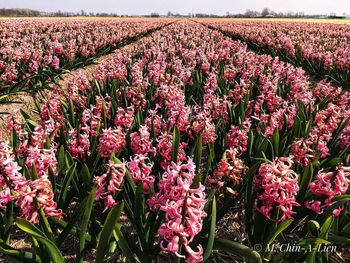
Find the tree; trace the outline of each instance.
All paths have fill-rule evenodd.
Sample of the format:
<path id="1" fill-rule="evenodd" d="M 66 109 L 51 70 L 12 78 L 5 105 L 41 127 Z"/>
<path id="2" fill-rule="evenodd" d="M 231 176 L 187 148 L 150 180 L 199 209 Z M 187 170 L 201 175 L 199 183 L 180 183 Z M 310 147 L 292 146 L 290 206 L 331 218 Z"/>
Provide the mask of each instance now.
<path id="1" fill-rule="evenodd" d="M 262 11 L 261 15 L 262 17 L 266 17 L 270 14 L 270 10 L 268 8 L 264 8 Z"/>
<path id="2" fill-rule="evenodd" d="M 244 12 L 244 17 L 256 17 L 260 15 L 259 12 L 248 9 L 247 9 L 245 13 Z"/>

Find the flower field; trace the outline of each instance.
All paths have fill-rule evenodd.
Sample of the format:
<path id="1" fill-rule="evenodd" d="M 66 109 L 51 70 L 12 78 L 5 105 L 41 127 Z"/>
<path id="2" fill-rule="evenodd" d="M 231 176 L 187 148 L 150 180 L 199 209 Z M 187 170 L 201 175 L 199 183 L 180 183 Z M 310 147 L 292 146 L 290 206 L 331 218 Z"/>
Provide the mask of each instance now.
<path id="1" fill-rule="evenodd" d="M 202 20 L 135 19 L 131 20 L 63 20 L 53 24 L 45 20 L 38 22 L 30 19 L 18 22 L 18 31 L 10 31 L 11 21 L 1 21 L 1 49 L 3 68 L 1 86 L 13 86 L 25 79 L 30 88 L 46 73 L 51 86 L 36 97 L 33 112 L 18 111 L 4 117 L 9 136 L 0 140 L 0 252 L 21 262 L 291 262 L 345 262 L 350 241 L 349 194 L 350 166 L 349 154 L 350 140 L 350 86 L 342 85 L 328 76 L 349 80 L 349 26 L 326 24 L 309 27 L 301 23 L 264 22 L 264 31 L 258 22 Z M 103 61 L 89 78 L 83 71 L 75 71 L 73 79 L 63 86 L 53 79 L 63 67 L 91 59 L 98 51 L 115 46 L 124 39 L 135 42 L 132 46 Z M 242 236 L 223 237 L 218 230 L 229 226 L 225 219 L 237 211 L 243 218 L 238 222 Z M 15 247 L 13 242 L 19 232 L 25 236 L 30 248 L 25 250 Z M 227 31 L 259 46 L 260 52 L 250 50 L 248 43 L 238 41 L 220 31 Z M 323 70 L 323 77 L 316 77 L 303 69 L 304 62 Z M 266 53 L 267 48 L 291 58 L 290 64 Z M 18 73 L 10 80 L 7 68 L 11 68 Z M 297 252 L 283 249 L 288 245 L 296 246 Z M 71 246 L 69 257 L 64 247 Z M 313 50 L 310 55 L 301 48 Z M 60 64 L 52 66 L 56 57 Z M 143 32 L 143 37 L 133 38 Z"/>
<path id="2" fill-rule="evenodd" d="M 33 88 L 34 85 L 41 87 L 43 82 L 48 79 L 53 80 L 57 73 L 82 65 L 91 64 L 96 57 L 106 53 L 124 42 L 150 31 L 165 25 L 172 21 L 162 20 L 153 21 L 149 23 L 143 19 L 130 19 L 126 20 L 118 19 L 55 19 L 25 19 L 21 20 L 5 19 L 1 20 L 0 43 L 0 90 L 7 92 Z"/>
<path id="3" fill-rule="evenodd" d="M 325 76 L 341 85 L 350 86 L 350 27 L 347 25 L 317 23 L 297 22 L 284 22 L 244 20 L 238 21 L 223 21 L 209 20 L 203 22 L 213 27 L 218 28 L 240 39 L 248 42 L 252 45 L 269 53 L 280 56 L 293 63 L 306 69 L 312 74 L 320 76 Z"/>

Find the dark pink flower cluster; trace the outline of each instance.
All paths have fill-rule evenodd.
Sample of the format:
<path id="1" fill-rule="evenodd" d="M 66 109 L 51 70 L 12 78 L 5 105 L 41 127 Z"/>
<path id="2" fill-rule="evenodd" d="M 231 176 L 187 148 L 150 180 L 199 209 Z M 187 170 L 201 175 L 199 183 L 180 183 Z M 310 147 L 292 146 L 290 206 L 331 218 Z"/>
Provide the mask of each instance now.
<path id="1" fill-rule="evenodd" d="M 167 170 L 158 184 L 159 192 L 152 196 L 147 202 L 150 206 L 151 210 L 159 209 L 165 212 L 165 221 L 158 230 L 158 234 L 162 237 L 161 245 L 161 249 L 175 253 L 179 257 L 186 258 L 188 262 L 200 262 L 204 259 L 202 257 L 203 249 L 201 245 L 197 245 L 198 251 L 195 251 L 189 246 L 195 236 L 201 231 L 203 218 L 207 215 L 204 211 L 204 206 L 207 200 L 205 198 L 205 187 L 201 184 L 196 188 L 191 188 L 195 174 L 195 166 L 192 160 L 188 159 L 187 163 L 171 163 Z M 187 254 L 187 256 L 180 254 L 179 247 L 180 238 Z"/>
<path id="2" fill-rule="evenodd" d="M 348 25 L 343 25 L 328 23 L 327 24 L 321 23 L 287 22 L 275 21 L 271 22 L 265 21 L 235 21 L 234 23 L 231 21 L 205 20 L 205 23 L 241 37 L 246 41 L 251 41 L 263 47 L 269 47 L 279 54 L 286 54 L 295 59 L 302 59 L 309 62 L 322 63 L 325 69 L 334 69 L 346 72 L 350 67 L 350 52 L 349 43 L 347 40 L 350 33 Z"/>
<path id="3" fill-rule="evenodd" d="M 104 212 L 117 204 L 114 197 L 120 189 L 125 173 L 125 163 L 118 164 L 110 160 L 107 166 L 107 170 L 105 174 L 94 178 L 97 186 L 96 201 L 104 200 L 105 205 Z"/>
<path id="4" fill-rule="evenodd" d="M 14 160 L 12 152 L 10 147 L 7 142 L 2 141 L 0 144 L 0 188 L 2 189 L 0 193 L 0 208 L 5 208 L 8 203 L 14 200 L 14 193 L 11 193 L 11 190 L 17 190 L 24 186 L 27 182 L 20 172 L 21 168 Z"/>
<path id="5" fill-rule="evenodd" d="M 90 151 L 90 144 L 89 135 L 84 132 L 80 133 L 74 129 L 68 132 L 71 139 L 68 143 L 68 150 L 73 157 L 82 159 L 86 156 L 90 156 L 91 152 Z"/>
<path id="6" fill-rule="evenodd" d="M 332 139 L 333 132 L 337 129 L 342 118 L 344 116 L 341 112 L 341 108 L 337 106 L 332 103 L 329 103 L 326 109 L 318 112 L 317 113 L 314 120 L 314 125 L 313 125 L 309 135 L 306 139 L 302 138 L 298 140 L 294 141 L 291 149 L 291 153 L 294 157 L 294 161 L 305 167 L 309 164 L 310 160 L 311 159 L 317 156 L 324 158 L 330 155 L 328 146 L 328 142 Z M 342 137 L 341 144 L 346 145 L 346 141 L 343 140 L 346 136 L 342 136 Z M 346 130 L 344 130 L 342 135 L 346 135 Z"/>
<path id="7" fill-rule="evenodd" d="M 103 129 L 99 142 L 98 150 L 101 157 L 110 157 L 113 152 L 117 154 L 121 151 L 122 147 L 126 146 L 126 142 L 125 135 L 121 128 L 117 127 L 119 128 L 114 129 L 110 128 L 106 129 Z"/>
<path id="8" fill-rule="evenodd" d="M 51 185 L 44 170 L 48 168 L 44 164 L 40 174 L 41 178 L 32 181 L 30 180 L 26 180 L 24 176 L 20 173 L 21 168 L 16 161 L 15 163 L 10 146 L 5 142 L 0 142 L 0 187 L 2 190 L 0 194 L 0 208 L 4 208 L 10 202 L 14 201 L 17 207 L 19 208 L 21 216 L 33 223 L 37 223 L 39 222 L 37 205 L 38 206 L 43 209 L 46 216 L 50 217 L 54 217 L 59 220 L 62 216 L 62 211 L 57 209 L 57 205 L 53 199 L 53 194 Z"/>
<path id="9" fill-rule="evenodd" d="M 325 208 L 330 206 L 335 203 L 332 198 L 338 195 L 341 195 L 346 193 L 348 189 L 350 180 L 350 167 L 339 166 L 334 172 L 325 172 L 321 170 L 317 173 L 316 178 L 313 182 L 311 182 L 309 187 L 311 192 L 317 197 L 305 202 L 305 206 L 313 211 L 318 214 L 322 214 Z M 332 212 L 334 216 L 338 216 L 343 209 L 343 207 L 339 207 Z"/>
<path id="10" fill-rule="evenodd" d="M 121 127 L 126 131 L 128 131 L 131 127 L 134 120 L 134 110 L 133 106 L 131 106 L 127 109 L 126 109 L 119 107 L 117 110 L 117 114 L 114 120 L 114 122 L 115 126 L 120 127 Z"/>
<path id="11" fill-rule="evenodd" d="M 41 149 L 37 147 L 36 147 L 31 146 L 27 148 L 27 151 L 25 163 L 29 169 L 31 169 L 35 166 L 37 173 L 40 178 L 49 175 L 49 166 L 52 170 L 53 172 L 57 177 L 57 160 L 55 155 L 56 151 L 54 148 L 46 149 Z"/>
<path id="12" fill-rule="evenodd" d="M 281 157 L 276 159 L 271 163 L 265 163 L 260 165 L 259 171 L 254 180 L 254 184 L 257 191 L 257 197 L 259 201 L 257 209 L 259 211 L 266 217 L 272 220 L 272 209 L 277 208 L 283 215 L 279 218 L 279 222 L 291 217 L 294 213 L 292 207 L 301 205 L 296 202 L 296 196 L 299 190 L 298 181 L 298 176 L 291 168 L 293 162 L 291 157 Z"/>
<path id="13" fill-rule="evenodd" d="M 152 144 L 152 140 L 151 140 L 149 131 L 147 126 L 141 126 L 138 131 L 130 134 L 131 142 L 132 149 L 134 154 L 150 154 L 155 155 L 156 153 L 156 149 Z"/>
<path id="14" fill-rule="evenodd" d="M 145 155 L 139 154 L 135 154 L 134 158 L 130 158 L 130 160 L 127 164 L 127 166 L 130 172 L 130 174 L 135 182 L 136 183 L 141 182 L 143 183 L 144 191 L 147 192 L 151 189 L 155 180 L 155 177 L 151 175 L 152 171 L 153 163 L 150 162 L 149 158 Z"/>
<path id="15" fill-rule="evenodd" d="M 19 189 L 17 191 L 16 205 L 20 208 L 21 214 L 23 217 L 33 223 L 39 223 L 39 216 L 35 201 L 43 210 L 46 216 L 51 217 L 55 217 L 58 221 L 62 216 L 62 210 L 57 210 L 57 205 L 53 199 L 54 195 L 52 191 L 51 183 L 47 177 L 43 177 L 32 181 L 30 181 L 25 185 Z"/>
<path id="16" fill-rule="evenodd" d="M 248 141 L 248 133 L 250 129 L 251 125 L 251 121 L 248 119 L 244 121 L 240 127 L 232 125 L 230 130 L 227 135 L 226 146 L 227 149 L 235 149 L 237 153 L 237 155 L 241 155 L 245 153 L 247 149 Z"/>
<path id="17" fill-rule="evenodd" d="M 237 153 L 235 149 L 229 149 L 231 150 L 226 150 L 225 154 L 222 160 L 218 163 L 218 167 L 217 168 L 214 172 L 213 177 L 208 179 L 209 182 L 212 183 L 218 184 L 219 187 L 223 186 L 224 182 L 229 182 L 233 184 L 234 185 L 239 185 L 242 181 L 243 175 L 247 168 L 243 161 L 237 157 Z"/>
<path id="18" fill-rule="evenodd" d="M 172 153 L 173 136 L 170 134 L 163 133 L 159 136 L 157 148 L 157 153 L 159 153 L 162 158 L 161 162 L 161 166 L 165 171 L 170 163 L 171 163 Z M 182 142 L 179 146 L 177 160 L 178 158 L 178 162 L 181 162 L 186 160 L 186 155 L 184 149 L 186 148 L 186 144 Z"/>

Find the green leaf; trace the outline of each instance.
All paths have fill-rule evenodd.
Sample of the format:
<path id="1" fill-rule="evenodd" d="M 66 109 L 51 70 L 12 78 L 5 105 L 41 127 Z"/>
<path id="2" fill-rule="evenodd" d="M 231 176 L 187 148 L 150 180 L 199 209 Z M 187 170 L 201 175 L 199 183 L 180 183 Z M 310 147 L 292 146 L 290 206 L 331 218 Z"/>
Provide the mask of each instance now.
<path id="1" fill-rule="evenodd" d="M 34 165 L 33 163 L 32 168 L 31 179 L 34 180 L 38 179 L 38 175 L 36 167 L 35 163 Z"/>
<path id="2" fill-rule="evenodd" d="M 282 222 L 278 225 L 276 229 L 271 235 L 264 243 L 264 247 L 267 247 L 267 245 L 271 244 L 277 237 L 280 233 L 282 233 L 292 222 L 294 220 L 290 218 Z"/>
<path id="3" fill-rule="evenodd" d="M 117 223 L 117 225 L 114 230 L 113 233 L 114 236 L 123 254 L 126 258 L 128 262 L 134 263 L 138 263 L 140 262 L 135 254 L 133 253 L 124 237 L 121 231 L 121 229 L 123 226 L 121 224 Z"/>
<path id="4" fill-rule="evenodd" d="M 75 172 L 76 168 L 76 163 L 72 164 L 67 172 L 63 182 L 61 190 L 59 195 L 58 204 L 58 208 L 66 208 L 67 204 L 66 203 L 67 194 L 69 186 Z"/>
<path id="5" fill-rule="evenodd" d="M 111 238 L 113 234 L 113 230 L 115 229 L 117 221 L 119 220 L 119 218 L 124 206 L 123 202 L 119 202 L 117 206 L 113 207 L 109 213 L 108 214 L 103 227 L 101 231 L 100 235 L 96 252 L 96 257 L 95 262 L 97 263 L 102 262 L 104 261 L 104 257 L 109 246 L 109 243 Z"/>
<path id="6" fill-rule="evenodd" d="M 257 263 L 262 263 L 262 261 L 261 257 L 258 252 L 240 243 L 228 240 L 220 239 L 215 239 L 214 242 L 213 249 L 216 249 L 220 251 L 232 253 L 243 257 L 252 262 Z"/>
<path id="7" fill-rule="evenodd" d="M 56 242 L 59 247 L 62 243 L 63 243 L 66 238 L 71 232 L 71 231 L 74 227 L 75 224 L 86 209 L 86 206 L 89 199 L 89 196 L 88 196 L 80 203 L 78 207 L 74 212 L 70 218 L 68 224 L 65 225 L 63 230 L 58 237 Z M 62 221 L 61 219 L 60 223 Z"/>
<path id="8" fill-rule="evenodd" d="M 22 116 L 25 120 L 30 120 L 34 121 L 35 120 L 31 117 L 30 116 L 30 115 L 26 113 L 26 112 L 21 109 L 20 108 L 20 112 Z"/>
<path id="9" fill-rule="evenodd" d="M 350 238 L 347 236 L 342 236 L 338 235 L 330 234 L 328 239 L 329 239 L 330 242 L 336 245 L 343 246 L 350 246 Z"/>
<path id="10" fill-rule="evenodd" d="M 75 127 L 75 117 L 74 104 L 72 100 L 70 98 L 69 103 L 69 114 L 70 122 L 73 127 Z"/>
<path id="11" fill-rule="evenodd" d="M 299 242 L 300 245 L 308 246 L 309 251 L 307 250 L 308 251 L 306 261 L 308 263 L 312 263 L 316 262 L 316 258 L 317 248 L 322 244 L 330 244 L 330 242 L 326 240 L 319 238 L 312 238 L 310 239 L 305 239 Z M 312 245 L 312 247 L 310 250 L 309 246 Z"/>
<path id="12" fill-rule="evenodd" d="M 136 190 L 135 201 L 134 199 L 135 217 L 139 219 L 140 219 L 140 226 L 143 223 L 145 214 L 144 207 L 144 191 L 143 182 L 139 182 L 139 183 Z"/>
<path id="13" fill-rule="evenodd" d="M 145 203 L 144 197 L 144 193 L 143 182 L 139 182 L 139 183 L 136 190 L 134 202 L 133 207 L 134 205 L 134 212 L 133 210 L 134 215 L 133 217 L 135 222 L 136 230 L 137 228 L 138 237 L 142 247 L 145 248 L 146 246 L 146 238 L 144 228 L 143 226 L 145 221 L 145 216 L 144 201 Z"/>
<path id="14" fill-rule="evenodd" d="M 313 176 L 314 171 L 312 163 L 310 163 L 306 168 L 301 178 L 300 189 L 297 196 L 297 200 L 299 203 L 303 203 L 304 198 L 308 188 Z"/>
<path id="15" fill-rule="evenodd" d="M 62 145 L 59 150 L 58 159 L 58 163 L 57 167 L 58 169 L 58 173 L 59 173 L 64 169 L 65 165 L 65 153 L 64 146 Z"/>
<path id="16" fill-rule="evenodd" d="M 0 253 L 2 253 L 15 258 L 21 261 L 22 262 L 26 262 L 30 263 L 35 262 L 41 262 L 41 260 L 39 256 L 38 255 L 34 255 L 30 252 L 22 251 L 15 249 L 5 244 L 0 240 Z"/>
<path id="17" fill-rule="evenodd" d="M 325 222 L 329 216 L 331 216 L 334 210 L 340 207 L 350 201 L 350 198 L 346 197 L 346 198 L 340 200 L 328 207 L 324 212 L 321 219 L 321 222 Z"/>
<path id="18" fill-rule="evenodd" d="M 37 200 L 35 198 L 34 202 L 36 207 L 37 207 L 39 214 L 40 221 L 41 225 L 44 230 L 46 236 L 52 241 L 54 241 L 54 235 L 50 225 L 43 209 L 43 208 L 40 207 Z"/>
<path id="19" fill-rule="evenodd" d="M 107 120 L 106 103 L 104 99 L 102 102 L 102 121 L 104 125 L 104 127 L 107 127 Z"/>
<path id="20" fill-rule="evenodd" d="M 83 180 L 85 193 L 87 193 L 91 191 L 91 175 L 88 166 L 84 163 L 81 170 L 80 176 L 82 179 Z"/>
<path id="21" fill-rule="evenodd" d="M 243 179 L 242 187 L 243 186 L 255 175 L 255 174 L 260 165 L 260 162 L 258 162 L 256 163 L 250 167 L 248 171 L 244 174 Z"/>
<path id="22" fill-rule="evenodd" d="M 15 203 L 11 202 L 7 204 L 6 209 L 6 213 L 3 217 L 2 220 L 6 219 L 5 220 L 5 225 L 1 225 L 5 227 L 4 228 L 3 238 L 6 244 L 10 244 L 10 238 L 11 234 L 13 227 L 12 229 L 14 218 L 14 204 Z M 1 218 L 2 216 L 2 214 L 0 214 Z"/>
<path id="23" fill-rule="evenodd" d="M 11 138 L 11 143 L 13 150 L 14 153 L 16 153 L 15 149 L 16 149 L 17 144 L 17 140 L 18 138 L 16 130 L 13 128 Z"/>
<path id="24" fill-rule="evenodd" d="M 79 262 L 83 262 L 83 253 L 85 249 L 85 235 L 87 231 L 89 222 L 90 221 L 91 213 L 93 208 L 93 204 L 95 199 L 97 189 L 94 187 L 89 195 L 85 211 L 84 212 L 81 224 L 79 236 L 79 245 L 77 253 L 77 261 Z"/>
<path id="25" fill-rule="evenodd" d="M 198 174 L 200 167 L 202 156 L 202 134 L 199 134 L 198 137 L 196 147 L 194 159 L 196 167 L 196 169 L 195 173 Z"/>
<path id="26" fill-rule="evenodd" d="M 343 233 L 350 236 L 350 223 L 348 223 L 342 228 L 341 233 Z"/>
<path id="27" fill-rule="evenodd" d="M 340 157 L 336 157 L 331 159 L 329 160 L 330 159 L 326 159 L 322 162 L 321 163 L 320 165 L 323 167 L 332 167 L 336 166 L 341 162 L 344 160 Z"/>
<path id="28" fill-rule="evenodd" d="M 310 220 L 309 222 L 308 220 L 307 226 L 308 232 L 314 236 L 318 236 L 319 234 L 320 225 L 319 224 L 316 220 Z"/>
<path id="29" fill-rule="evenodd" d="M 173 133 L 173 137 L 172 154 L 172 161 L 176 163 L 177 163 L 178 151 L 180 143 L 180 133 L 177 127 L 175 125 Z"/>
<path id="30" fill-rule="evenodd" d="M 26 179 L 29 180 L 31 179 L 31 175 L 29 170 L 27 166 L 25 165 L 23 168 L 23 174 Z"/>
<path id="31" fill-rule="evenodd" d="M 135 193 L 136 189 L 136 185 L 131 175 L 130 174 L 129 170 L 126 167 L 125 169 L 125 177 L 124 177 L 126 180 L 130 185 L 132 189 L 133 193 Z M 117 158 L 112 158 L 112 159 L 115 163 L 119 164 L 123 163 Z"/>
<path id="32" fill-rule="evenodd" d="M 216 200 L 215 195 L 214 195 L 212 203 L 211 218 L 210 231 L 208 235 L 208 242 L 205 251 L 203 255 L 203 261 L 205 261 L 208 259 L 211 254 L 213 247 L 215 237 L 216 219 Z"/>
<path id="33" fill-rule="evenodd" d="M 17 226 L 22 230 L 31 236 L 36 239 L 42 244 L 44 245 L 52 261 L 56 263 L 64 263 L 65 261 L 60 251 L 56 245 L 45 236 L 43 232 L 42 232 L 36 227 L 31 223 L 25 219 L 17 218 L 16 223 Z"/>
<path id="34" fill-rule="evenodd" d="M 272 141 L 274 152 L 275 157 L 278 157 L 279 155 L 279 149 L 280 137 L 278 128 L 275 128 L 272 139 Z"/>
<path id="35" fill-rule="evenodd" d="M 327 239 L 328 237 L 328 233 L 331 227 L 334 220 L 334 217 L 333 216 L 329 216 L 323 224 L 320 229 L 320 233 L 319 237 L 323 239 Z"/>

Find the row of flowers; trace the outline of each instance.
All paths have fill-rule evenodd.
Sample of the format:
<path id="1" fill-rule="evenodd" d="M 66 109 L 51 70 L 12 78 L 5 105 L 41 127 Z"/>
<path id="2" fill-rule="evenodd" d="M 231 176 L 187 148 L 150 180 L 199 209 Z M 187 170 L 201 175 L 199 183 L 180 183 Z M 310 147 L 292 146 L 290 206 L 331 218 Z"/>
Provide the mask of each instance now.
<path id="1" fill-rule="evenodd" d="M 223 21 L 207 20 L 201 22 L 229 33 L 238 38 L 249 43 L 253 47 L 259 49 L 263 49 L 271 54 L 279 56 L 299 66 L 303 66 L 313 74 L 320 76 L 329 75 L 331 80 L 335 80 L 342 85 L 349 87 L 350 83 L 350 27 L 347 25 L 343 25 L 328 23 L 287 22 L 237 20 L 233 21 L 227 20 Z"/>
<path id="2" fill-rule="evenodd" d="M 0 146 L 1 189 L 0 204 L 6 211 L 2 216 L 4 225 L 0 232 L 0 247 L 4 253 L 20 256 L 10 243 L 11 226 L 14 214 L 24 219 L 16 219 L 17 226 L 34 237 L 45 246 L 52 245 L 47 253 L 58 262 L 64 259 L 58 249 L 68 237 L 75 235 L 80 239 L 76 254 L 77 261 L 82 261 L 87 248 L 97 247 L 96 262 L 111 260 L 118 247 L 130 262 L 151 262 L 165 253 L 172 253 L 176 261 L 199 262 L 208 259 L 214 249 L 231 252 L 257 262 L 263 259 L 278 260 L 281 256 L 291 262 L 311 257 L 314 262 L 327 259 L 327 253 L 306 254 L 306 250 L 295 253 L 270 253 L 265 249 L 258 252 L 250 248 L 255 244 L 263 244 L 265 248 L 275 242 L 297 242 L 302 246 L 314 246 L 322 242 L 335 242 L 339 247 L 348 245 L 346 237 L 349 228 L 348 203 L 350 125 L 349 92 L 322 81 L 314 85 L 304 71 L 270 56 L 257 54 L 247 50 L 246 46 L 225 36 L 219 32 L 190 21 L 179 21 L 140 40 L 131 48 L 120 52 L 112 59 L 101 64 L 90 81 L 80 72 L 63 90 L 58 87 L 37 105 L 36 114 L 32 117 L 22 111 L 22 120 L 13 115 L 7 119 L 8 129 L 13 131 L 9 142 L 3 142 Z M 216 237 L 216 225 L 239 200 L 244 203 L 245 244 Z M 25 255 L 36 261 L 47 256 L 34 242 L 34 251 Z M 117 220 L 122 212 L 127 216 L 127 222 Z M 297 228 L 305 229 L 295 234 Z"/>
<path id="3" fill-rule="evenodd" d="M 51 19 L 25 19 L 21 20 L 3 19 L 0 22 L 2 29 L 0 35 L 0 88 L 6 85 L 13 85 L 19 83 L 23 83 L 23 85 L 31 85 L 31 80 L 41 75 L 50 77 L 53 71 L 68 69 L 82 63 L 117 46 L 119 44 L 140 34 L 163 26 L 171 21 L 164 20 L 144 19 Z"/>

